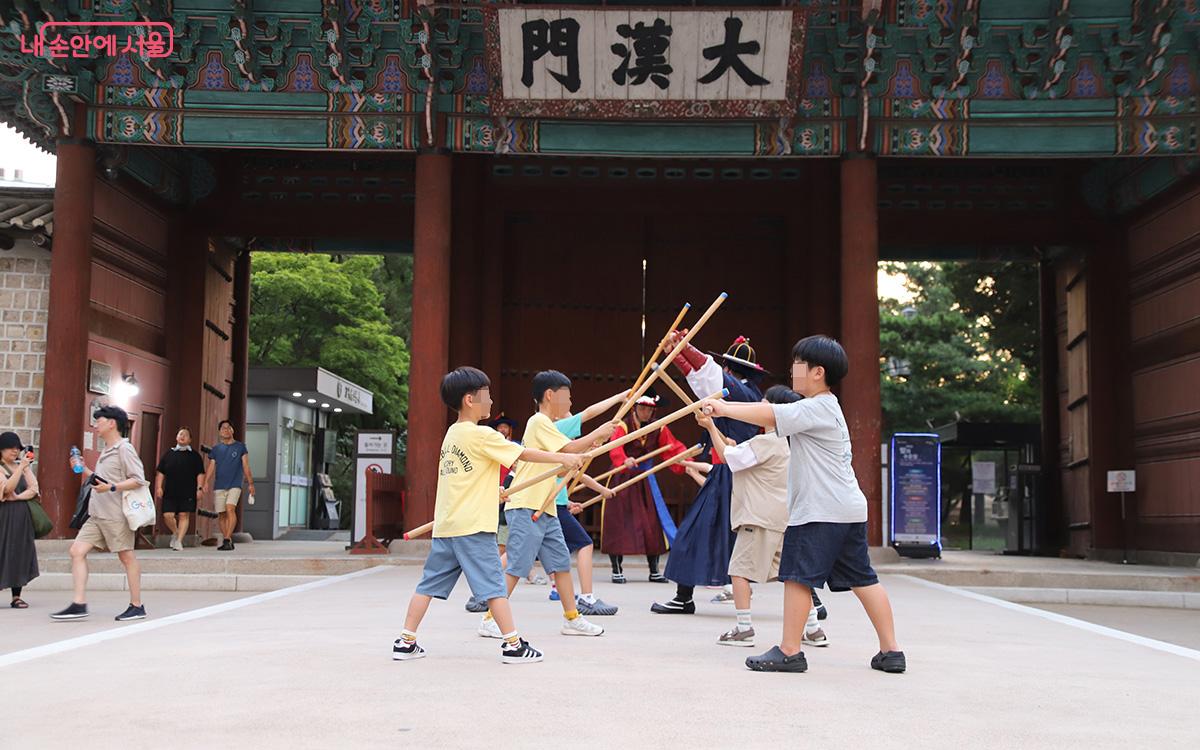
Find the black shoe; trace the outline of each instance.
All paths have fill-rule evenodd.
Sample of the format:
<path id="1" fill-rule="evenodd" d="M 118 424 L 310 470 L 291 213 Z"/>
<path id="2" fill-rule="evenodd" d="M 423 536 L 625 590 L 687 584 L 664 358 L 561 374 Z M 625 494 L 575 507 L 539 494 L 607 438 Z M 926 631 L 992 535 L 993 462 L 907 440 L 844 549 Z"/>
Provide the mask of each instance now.
<path id="1" fill-rule="evenodd" d="M 665 604 L 653 603 L 651 607 L 651 612 L 657 614 L 695 614 L 695 601 L 689 600 L 685 602 L 681 602 L 676 599 L 672 599 Z"/>
<path id="2" fill-rule="evenodd" d="M 407 644 L 401 639 L 395 639 L 393 647 L 393 660 L 412 660 L 426 657 L 425 651 L 414 640 L 411 644 Z"/>
<path id="3" fill-rule="evenodd" d="M 137 606 L 130 604 L 126 610 L 115 618 L 116 621 L 121 622 L 135 620 L 145 619 L 147 615 L 144 605 Z"/>
<path id="4" fill-rule="evenodd" d="M 543 661 L 543 654 L 529 645 L 527 641 L 522 638 L 516 648 L 512 648 L 506 643 L 502 645 L 502 663 L 511 664 L 534 663 Z"/>
<path id="5" fill-rule="evenodd" d="M 825 606 L 818 597 L 814 590 L 812 593 L 812 603 L 817 612 L 818 621 L 823 621 L 829 616 Z"/>
<path id="6" fill-rule="evenodd" d="M 476 613 L 480 613 L 485 612 L 489 609 L 487 600 L 478 599 L 472 595 L 465 604 L 465 608 L 467 612 Z"/>
<path id="7" fill-rule="evenodd" d="M 802 673 L 807 670 L 807 663 L 805 655 L 801 652 L 791 656 L 786 656 L 777 645 L 768 651 L 760 655 L 748 657 L 745 662 L 746 666 L 753 671 L 768 672 L 781 672 Z"/>
<path id="8" fill-rule="evenodd" d="M 230 539 L 226 539 L 217 549 L 219 551 L 231 551 L 235 549 L 233 544 Z"/>
<path id="9" fill-rule="evenodd" d="M 627 581 L 623 574 L 613 574 L 611 579 L 612 583 L 617 584 L 625 584 Z"/>
<path id="10" fill-rule="evenodd" d="M 656 583 L 670 583 L 661 573 L 652 573 L 649 577 L 649 582 Z"/>
<path id="11" fill-rule="evenodd" d="M 89 616 L 87 605 L 85 604 L 72 603 L 66 608 L 49 616 L 56 620 L 74 620 L 85 619 Z"/>
<path id="12" fill-rule="evenodd" d="M 201 516 L 213 519 L 216 519 L 220 517 L 220 514 L 210 510 L 202 508 L 197 508 L 196 513 Z"/>
<path id="13" fill-rule="evenodd" d="M 883 652 L 881 651 L 874 656 L 871 661 L 871 668 L 888 673 L 902 673 L 906 671 L 906 660 L 903 651 L 895 651 Z"/>

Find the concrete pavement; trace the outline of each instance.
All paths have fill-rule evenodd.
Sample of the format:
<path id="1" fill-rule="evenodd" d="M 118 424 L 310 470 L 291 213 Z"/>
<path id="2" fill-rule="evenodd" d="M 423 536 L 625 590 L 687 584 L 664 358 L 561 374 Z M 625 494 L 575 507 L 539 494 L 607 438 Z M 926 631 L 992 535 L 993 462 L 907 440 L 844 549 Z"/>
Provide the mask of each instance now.
<path id="1" fill-rule="evenodd" d="M 232 599 L 236 594 L 203 594 L 219 601 L 214 609 L 168 619 L 168 594 L 145 597 L 154 619 L 118 626 L 107 610 L 90 623 L 50 623 L 44 611 L 0 611 L 0 706 L 0 747 L 60 747 L 85 741 L 92 748 L 182 747 L 333 748 L 376 744 L 399 747 L 771 747 L 811 745 L 822 749 L 930 746 L 1064 748 L 1195 747 L 1199 652 L 1171 653 L 1041 616 L 1025 607 L 978 598 L 900 576 L 886 576 L 910 670 L 899 677 L 871 671 L 866 664 L 877 648 L 869 623 L 851 594 L 829 594 L 831 647 L 810 650 L 807 675 L 752 674 L 741 665 L 746 656 L 768 648 L 778 638 L 781 586 L 759 586 L 754 600 L 757 649 L 718 647 L 714 639 L 734 620 L 731 606 L 708 604 L 712 591 L 699 589 L 697 616 L 655 616 L 647 611 L 652 599 L 669 597 L 673 587 L 639 582 L 620 587 L 602 583 L 597 592 L 623 610 L 614 618 L 594 618 L 609 630 L 600 639 L 559 636 L 560 605 L 546 601 L 547 587 L 519 586 L 513 603 L 521 633 L 548 655 L 542 665 L 502 665 L 497 642 L 475 636 L 478 617 L 462 611 L 466 584 L 460 583 L 449 603 L 435 602 L 420 634 L 428 659 L 393 663 L 389 652 L 420 569 L 390 566 L 305 588 Z M 10 665 L 30 643 L 64 650 Z M 114 639 L 90 643 L 94 630 Z"/>

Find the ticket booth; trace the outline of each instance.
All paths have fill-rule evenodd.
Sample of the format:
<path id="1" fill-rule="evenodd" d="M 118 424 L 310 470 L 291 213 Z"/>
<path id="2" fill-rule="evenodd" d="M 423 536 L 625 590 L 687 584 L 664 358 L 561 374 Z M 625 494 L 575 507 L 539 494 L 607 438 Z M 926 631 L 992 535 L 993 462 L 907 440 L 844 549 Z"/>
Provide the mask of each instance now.
<path id="1" fill-rule="evenodd" d="M 321 528 L 317 511 L 319 495 L 318 474 L 327 474 L 334 459 L 337 432 L 344 415 L 372 414 L 373 393 L 320 367 L 262 367 L 249 369 L 246 433 L 244 437 L 257 490 L 256 504 L 243 507 L 243 528 L 257 539 L 276 539 L 290 532 Z M 350 498 L 340 498 L 347 509 Z"/>

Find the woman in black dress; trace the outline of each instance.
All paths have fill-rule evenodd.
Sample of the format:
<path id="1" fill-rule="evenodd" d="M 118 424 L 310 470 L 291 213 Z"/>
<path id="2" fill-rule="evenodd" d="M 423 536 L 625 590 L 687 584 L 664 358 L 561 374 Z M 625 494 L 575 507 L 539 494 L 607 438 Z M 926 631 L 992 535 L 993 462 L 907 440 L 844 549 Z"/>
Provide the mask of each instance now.
<path id="1" fill-rule="evenodd" d="M 11 431 L 0 434 L 0 556 L 0 589 L 8 588 L 12 590 L 11 608 L 24 609 L 29 606 L 19 597 L 23 587 L 39 575 L 32 517 L 26 501 L 38 497 L 38 485 L 19 436 Z"/>

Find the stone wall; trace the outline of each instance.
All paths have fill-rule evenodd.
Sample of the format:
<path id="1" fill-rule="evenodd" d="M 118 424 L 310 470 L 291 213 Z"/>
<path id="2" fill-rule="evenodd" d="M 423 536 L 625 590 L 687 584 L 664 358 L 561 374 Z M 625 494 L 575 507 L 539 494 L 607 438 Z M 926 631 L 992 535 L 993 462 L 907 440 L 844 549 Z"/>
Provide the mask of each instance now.
<path id="1" fill-rule="evenodd" d="M 50 252 L 20 239 L 12 251 L 0 251 L 0 431 L 14 431 L 28 444 L 39 446 L 42 416 L 43 375 L 45 363 L 47 316 L 48 312 Z"/>

